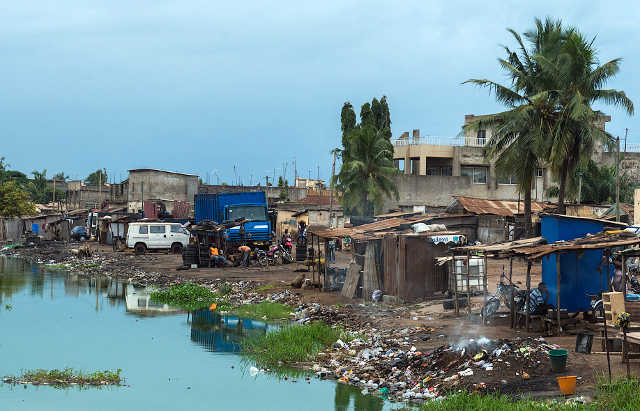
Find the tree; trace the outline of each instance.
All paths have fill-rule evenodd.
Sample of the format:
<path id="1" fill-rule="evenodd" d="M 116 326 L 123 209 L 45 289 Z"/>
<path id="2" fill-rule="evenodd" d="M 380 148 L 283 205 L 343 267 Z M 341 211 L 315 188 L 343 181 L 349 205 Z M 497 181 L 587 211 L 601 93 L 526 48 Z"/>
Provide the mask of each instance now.
<path id="1" fill-rule="evenodd" d="M 563 37 L 561 25 L 557 22 L 547 19 L 544 25 L 537 23 L 537 31 L 524 33 L 530 45 L 529 50 L 522 38 L 515 30 L 507 29 L 517 42 L 519 49 L 519 53 L 504 46 L 507 58 L 498 60 L 499 64 L 511 79 L 510 87 L 485 79 L 472 79 L 465 82 L 489 89 L 494 92 L 496 100 L 509 108 L 505 112 L 486 116 L 466 126 L 466 129 L 477 129 L 481 125 L 493 128 L 493 133 L 487 144 L 486 157 L 491 160 L 495 160 L 498 173 L 515 177 L 518 188 L 524 197 L 525 232 L 527 236 L 532 234 L 531 213 L 531 188 L 538 168 L 546 150 L 548 135 L 554 126 L 553 107 L 553 101 L 546 89 L 545 76 L 537 62 L 536 57 L 545 52 L 552 60 L 556 54 Z"/>
<path id="2" fill-rule="evenodd" d="M 29 194 L 19 187 L 17 183 L 13 181 L 9 181 L 0 185 L 0 215 L 7 217 L 21 216 L 26 215 L 33 215 L 37 212 L 34 204 L 29 199 Z"/>
<path id="3" fill-rule="evenodd" d="M 99 169 L 89 175 L 85 180 L 85 182 L 91 184 L 95 185 L 99 185 L 101 180 L 102 184 L 104 184 L 107 180 L 108 176 L 105 168 L 101 170 Z"/>
<path id="4" fill-rule="evenodd" d="M 364 103 L 361 108 L 360 115 L 360 124 L 356 124 L 356 117 L 351 103 L 347 102 L 343 105 L 341 112 L 342 147 L 336 151 L 342 161 L 340 172 L 331 180 L 331 185 L 336 187 L 337 191 L 342 194 L 342 201 L 347 212 L 365 215 L 373 215 L 375 209 L 381 207 L 384 197 L 398 196 L 397 189 L 390 178 L 397 173 L 393 163 L 393 146 L 390 141 L 391 136 L 389 107 L 384 95 L 381 100 L 373 99 L 371 103 Z"/>
<path id="5" fill-rule="evenodd" d="M 376 209 L 380 209 L 385 196 L 390 198 L 393 194 L 398 199 L 397 189 L 391 177 L 397 172 L 392 159 L 393 147 L 382 132 L 371 125 L 354 129 L 349 135 L 349 144 L 350 148 L 348 153 L 343 153 L 343 162 L 339 173 L 336 177 L 336 188 L 342 195 L 342 201 L 345 209 L 352 213 L 356 212 L 361 215 L 373 215 Z"/>
<path id="6" fill-rule="evenodd" d="M 63 172 L 58 172 L 60 173 L 56 173 L 53 177 L 56 181 L 64 182 L 70 177 L 67 175 Z"/>

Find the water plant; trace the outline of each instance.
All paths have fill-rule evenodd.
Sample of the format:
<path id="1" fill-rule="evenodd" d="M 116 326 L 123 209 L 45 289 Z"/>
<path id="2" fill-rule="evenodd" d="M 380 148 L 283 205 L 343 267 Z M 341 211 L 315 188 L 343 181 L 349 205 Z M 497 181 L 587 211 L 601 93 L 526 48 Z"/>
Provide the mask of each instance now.
<path id="1" fill-rule="evenodd" d="M 266 291 L 274 289 L 276 287 L 272 284 L 266 284 L 268 285 L 261 286 L 256 289 L 256 290 L 260 292 L 261 291 Z"/>
<path id="2" fill-rule="evenodd" d="M 97 386 L 108 385 L 120 385 L 123 381 L 121 374 L 122 369 L 97 371 L 89 373 L 75 370 L 71 368 L 59 369 L 46 370 L 42 369 L 26 370 L 17 376 L 7 376 L 3 377 L 3 383 L 14 384 L 51 385 L 55 387 L 64 387 L 72 385 L 93 385 Z"/>
<path id="3" fill-rule="evenodd" d="M 293 311 L 291 307 L 280 303 L 266 301 L 256 304 L 252 304 L 242 305 L 231 310 L 231 313 L 240 317 L 255 319 L 272 320 L 284 319 L 289 318 L 292 311 Z"/>
<path id="4" fill-rule="evenodd" d="M 312 360 L 320 351 L 329 347 L 337 340 L 350 341 L 353 337 L 343 329 L 339 327 L 331 327 L 322 322 L 314 322 L 307 325 L 292 325 L 270 333 L 245 338 L 242 344 L 244 354 L 259 367 L 275 367 L 285 364 L 292 364 L 306 362 Z"/>
<path id="5" fill-rule="evenodd" d="M 233 290 L 231 286 L 229 284 L 223 283 L 218 288 L 218 293 L 223 296 L 230 294 Z"/>
<path id="6" fill-rule="evenodd" d="M 215 302 L 217 311 L 227 311 L 231 307 L 223 298 L 220 294 L 215 293 L 209 289 L 193 283 L 183 283 L 170 286 L 168 289 L 153 291 L 151 294 L 151 301 L 179 307 L 189 311 L 212 307 Z"/>

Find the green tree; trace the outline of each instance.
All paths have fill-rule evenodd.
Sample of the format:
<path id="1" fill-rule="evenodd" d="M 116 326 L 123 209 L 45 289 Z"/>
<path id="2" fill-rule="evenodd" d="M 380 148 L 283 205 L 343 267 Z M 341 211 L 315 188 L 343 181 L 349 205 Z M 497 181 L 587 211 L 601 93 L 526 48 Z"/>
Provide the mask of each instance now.
<path id="1" fill-rule="evenodd" d="M 36 214 L 35 205 L 29 200 L 29 194 L 25 191 L 14 181 L 9 181 L 0 185 L 0 215 L 7 217 L 21 216 L 26 215 L 32 215 Z"/>
<path id="2" fill-rule="evenodd" d="M 58 172 L 60 173 L 56 173 L 53 177 L 56 181 L 65 182 L 70 177 L 63 172 Z"/>
<path id="3" fill-rule="evenodd" d="M 101 170 L 99 169 L 89 175 L 85 180 L 86 183 L 95 185 L 99 185 L 101 180 L 102 184 L 103 184 L 108 181 L 107 180 L 108 176 L 105 168 Z"/>

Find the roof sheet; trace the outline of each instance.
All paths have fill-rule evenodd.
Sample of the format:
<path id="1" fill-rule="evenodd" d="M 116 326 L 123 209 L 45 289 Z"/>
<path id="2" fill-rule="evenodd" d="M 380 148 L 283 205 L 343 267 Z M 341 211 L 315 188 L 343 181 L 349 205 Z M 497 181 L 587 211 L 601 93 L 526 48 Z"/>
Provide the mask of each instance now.
<path id="1" fill-rule="evenodd" d="M 493 200 L 459 196 L 453 196 L 461 205 L 466 211 L 476 214 L 491 214 L 505 216 L 511 216 L 524 213 L 524 203 L 511 200 Z M 547 208 L 552 207 L 551 203 L 536 202 L 532 200 L 531 207 L 533 212 L 542 212 Z"/>

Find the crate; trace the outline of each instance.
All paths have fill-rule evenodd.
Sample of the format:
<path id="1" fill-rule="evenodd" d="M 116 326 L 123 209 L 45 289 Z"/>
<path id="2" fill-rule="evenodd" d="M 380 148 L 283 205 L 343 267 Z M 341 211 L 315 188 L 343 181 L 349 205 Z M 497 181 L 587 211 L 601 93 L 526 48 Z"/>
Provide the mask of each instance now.
<path id="1" fill-rule="evenodd" d="M 624 294 L 621 292 L 611 292 L 602 294 L 603 306 L 605 312 L 606 324 L 614 327 L 617 316 L 621 313 L 625 311 L 625 307 Z"/>

